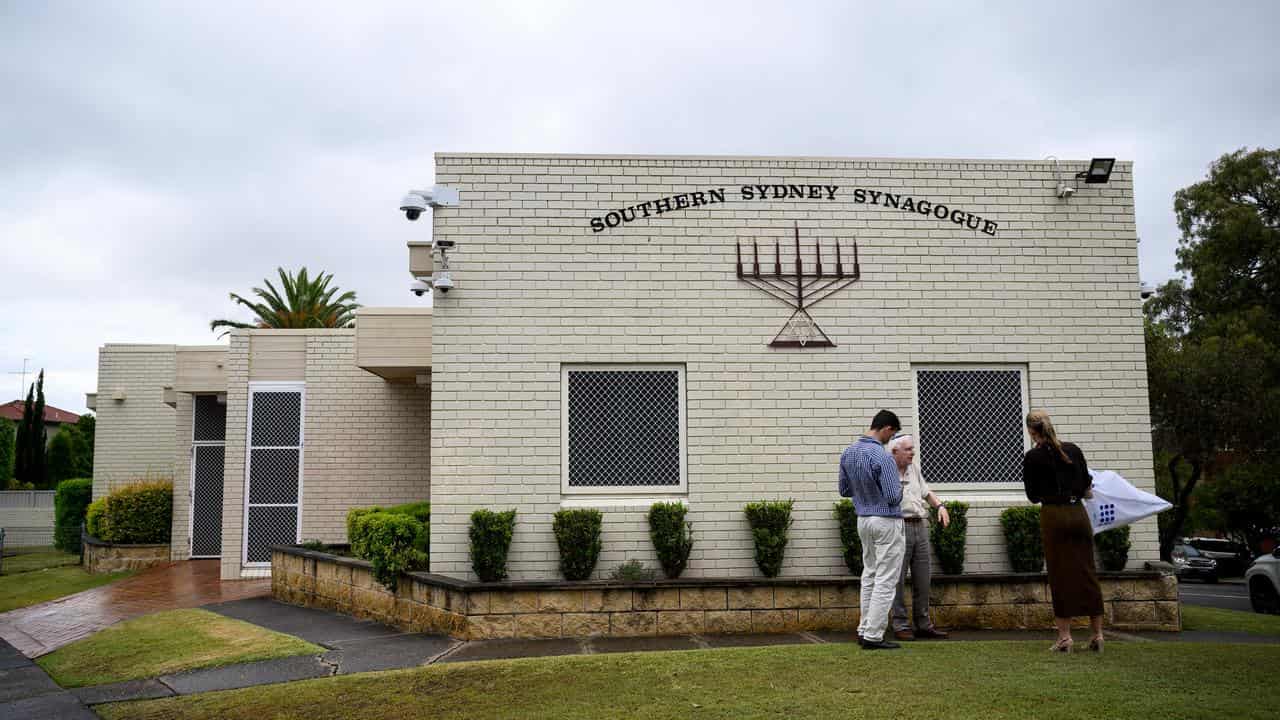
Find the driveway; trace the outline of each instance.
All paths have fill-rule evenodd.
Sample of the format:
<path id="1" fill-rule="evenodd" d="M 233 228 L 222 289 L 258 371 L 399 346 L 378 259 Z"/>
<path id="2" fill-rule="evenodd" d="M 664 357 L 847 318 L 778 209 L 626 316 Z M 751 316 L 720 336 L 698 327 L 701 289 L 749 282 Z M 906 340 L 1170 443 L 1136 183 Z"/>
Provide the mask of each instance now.
<path id="1" fill-rule="evenodd" d="M 1194 581 L 1179 582 L 1179 595 L 1183 604 L 1209 607 L 1232 610 L 1252 611 L 1246 586 L 1238 582 L 1222 582 L 1215 584 L 1211 584 Z"/>

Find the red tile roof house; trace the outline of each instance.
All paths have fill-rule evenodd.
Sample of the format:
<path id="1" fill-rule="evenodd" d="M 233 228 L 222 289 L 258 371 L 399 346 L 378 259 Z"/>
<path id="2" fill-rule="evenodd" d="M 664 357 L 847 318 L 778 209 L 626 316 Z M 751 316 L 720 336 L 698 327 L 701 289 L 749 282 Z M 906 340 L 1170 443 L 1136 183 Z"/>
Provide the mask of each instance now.
<path id="1" fill-rule="evenodd" d="M 51 406 L 45 405 L 44 418 L 47 436 L 47 441 L 51 441 L 64 424 L 74 424 L 78 422 L 80 415 Z M 0 406 L 0 416 L 16 423 L 22 422 L 25 400 L 15 400 Z"/>

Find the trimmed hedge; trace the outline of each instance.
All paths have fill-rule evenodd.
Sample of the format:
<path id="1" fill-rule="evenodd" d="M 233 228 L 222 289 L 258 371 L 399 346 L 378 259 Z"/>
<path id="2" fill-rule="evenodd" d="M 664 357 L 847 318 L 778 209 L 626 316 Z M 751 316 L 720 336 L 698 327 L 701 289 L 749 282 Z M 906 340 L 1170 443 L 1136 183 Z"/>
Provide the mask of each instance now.
<path id="1" fill-rule="evenodd" d="M 1040 510 L 1038 506 L 1008 508 L 1000 514 L 1000 521 L 1005 539 L 1008 558 L 1014 572 L 1029 573 L 1042 571 L 1044 562 L 1044 553 L 1040 525 Z"/>
<path id="2" fill-rule="evenodd" d="M 570 509 L 557 511 L 554 516 L 553 531 L 559 547 L 561 572 L 567 580 L 575 581 L 589 579 L 596 565 L 602 546 L 601 540 L 602 516 L 600 511 L 593 509 Z"/>
<path id="3" fill-rule="evenodd" d="M 952 501 L 944 503 L 950 519 L 950 525 L 944 529 L 939 521 L 936 509 L 931 509 L 932 521 L 930 529 L 930 540 L 944 574 L 962 574 L 965 556 L 967 532 L 967 511 L 969 507 L 967 503 Z"/>
<path id="4" fill-rule="evenodd" d="M 365 558 L 357 546 L 364 548 L 364 539 L 356 528 L 355 524 L 357 519 L 364 515 L 379 512 L 383 512 L 408 516 L 418 521 L 422 526 L 420 533 L 415 542 L 415 547 L 429 556 L 430 522 L 430 502 L 423 501 L 388 507 L 375 506 L 359 508 L 352 508 L 348 513 L 346 521 L 347 534 L 353 556 Z"/>
<path id="5" fill-rule="evenodd" d="M 86 525 L 90 534 L 103 542 L 119 544 L 161 544 L 170 542 L 172 507 L 172 483 L 167 481 L 146 481 L 123 486 L 106 496 L 90 504 L 86 512 Z"/>
<path id="6" fill-rule="evenodd" d="M 498 512 L 482 509 L 473 512 L 470 519 L 469 539 L 472 568 L 482 582 L 495 582 L 507 578 L 507 560 L 513 535 L 516 513 L 515 509 Z"/>
<path id="7" fill-rule="evenodd" d="M 90 503 L 86 509 L 86 516 L 85 521 L 87 533 L 91 536 L 101 540 L 104 534 L 103 519 L 105 515 L 107 498 L 103 497 Z"/>
<path id="8" fill-rule="evenodd" d="M 1102 532 L 1094 536 L 1094 541 L 1099 553 L 1103 569 L 1109 571 L 1123 571 L 1127 563 L 1131 543 L 1129 538 L 1130 529 L 1127 525 Z"/>
<path id="9" fill-rule="evenodd" d="M 430 502 L 416 502 L 385 508 L 378 506 L 350 509 L 346 521 L 348 539 L 354 556 L 367 560 L 372 564 L 374 577 L 388 589 L 395 590 L 400 572 L 429 569 Z"/>
<path id="10" fill-rule="evenodd" d="M 745 506 L 744 511 L 752 531 L 755 550 L 754 557 L 758 567 L 766 577 L 775 577 L 780 573 L 785 547 L 788 541 L 788 531 L 792 523 L 791 513 L 794 501 L 786 501 L 765 501 L 750 503 Z"/>
<path id="11" fill-rule="evenodd" d="M 677 578 L 685 570 L 693 545 L 691 523 L 685 520 L 688 508 L 680 502 L 656 503 L 651 506 L 648 515 L 651 539 L 663 571 L 667 578 Z"/>
<path id="12" fill-rule="evenodd" d="M 390 590 L 396 590 L 400 573 L 427 568 L 428 556 L 419 547 L 423 526 L 421 522 L 406 514 L 381 511 L 360 514 L 354 521 L 354 528 L 361 544 L 361 551 L 358 556 L 369 561 L 372 566 L 372 574 L 376 580 Z"/>
<path id="13" fill-rule="evenodd" d="M 63 552 L 78 553 L 81 545 L 80 530 L 85 518 L 88 506 L 92 499 L 92 479 L 67 479 L 58 484 L 54 495 L 55 511 L 55 547 Z"/>
<path id="14" fill-rule="evenodd" d="M 862 557 L 862 547 L 857 525 L 858 516 L 852 501 L 846 498 L 834 504 L 834 513 L 839 525 L 842 554 L 846 565 L 853 575 L 860 576 L 864 569 Z"/>

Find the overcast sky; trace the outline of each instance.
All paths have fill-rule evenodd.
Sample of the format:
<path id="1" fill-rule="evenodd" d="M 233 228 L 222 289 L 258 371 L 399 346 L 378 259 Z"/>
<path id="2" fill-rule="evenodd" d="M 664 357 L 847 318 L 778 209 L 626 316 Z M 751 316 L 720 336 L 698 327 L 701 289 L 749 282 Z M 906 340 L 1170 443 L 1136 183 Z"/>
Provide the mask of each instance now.
<path id="1" fill-rule="evenodd" d="M 1236 147 L 1280 146 L 1280 3 L 900 3 L 896 2 L 568 3 L 513 2 L 299 3 L 51 2 L 0 0 L 0 263 L 0 402 L 19 396 L 23 359 L 45 370 L 49 403 L 79 413 L 96 385 L 97 347 L 106 342 L 213 343 L 210 318 L 250 319 L 226 298 L 229 291 L 245 293 L 279 265 L 329 270 L 366 305 L 409 305 L 406 240 L 429 238 L 429 223 L 408 224 L 394 209 L 405 190 L 432 182 L 434 151 L 1039 158 L 1113 156 L 1134 161 L 1142 279 L 1156 283 L 1173 276 L 1177 235 L 1171 208 L 1174 191 L 1203 178 L 1209 162 Z"/>

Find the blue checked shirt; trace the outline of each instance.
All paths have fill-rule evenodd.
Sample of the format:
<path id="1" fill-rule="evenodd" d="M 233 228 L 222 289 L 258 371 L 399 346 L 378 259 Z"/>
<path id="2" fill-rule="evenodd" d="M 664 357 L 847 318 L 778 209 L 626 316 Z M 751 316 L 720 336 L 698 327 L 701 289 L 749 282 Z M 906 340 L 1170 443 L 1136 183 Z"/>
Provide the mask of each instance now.
<path id="1" fill-rule="evenodd" d="M 873 438 L 863 436 L 845 450 L 841 456 L 839 475 L 839 490 L 841 496 L 851 498 L 858 516 L 901 517 L 902 486 L 895 462 L 884 446 Z"/>

